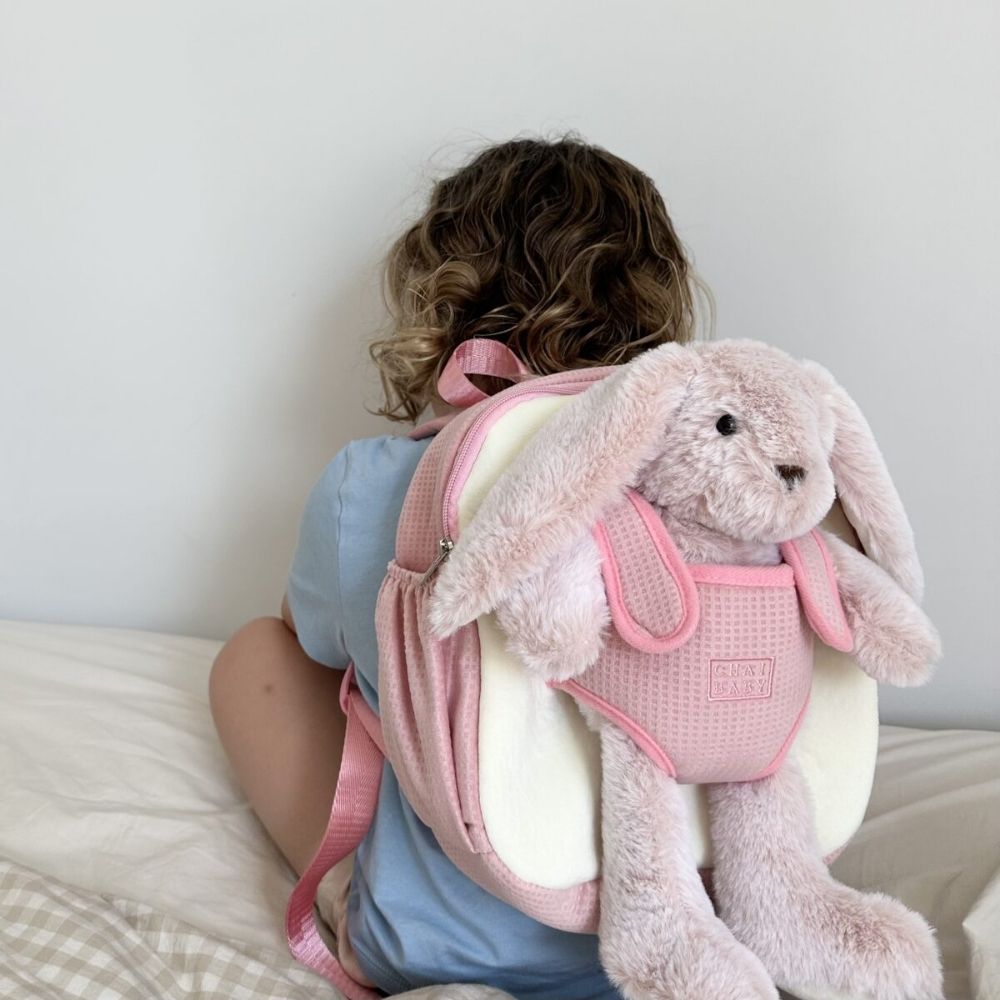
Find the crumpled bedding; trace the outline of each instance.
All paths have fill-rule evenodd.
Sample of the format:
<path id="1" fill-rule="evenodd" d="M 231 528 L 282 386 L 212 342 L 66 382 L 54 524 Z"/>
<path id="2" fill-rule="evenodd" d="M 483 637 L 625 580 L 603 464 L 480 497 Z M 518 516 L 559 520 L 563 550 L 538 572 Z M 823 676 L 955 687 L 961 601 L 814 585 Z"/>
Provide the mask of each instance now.
<path id="1" fill-rule="evenodd" d="M 207 675 L 219 642 L 136 631 L 0 621 L 0 857 L 7 859 L 0 872 L 0 983 L 4 994 L 18 998 L 71 996 L 64 983 L 76 982 L 82 996 L 104 996 L 81 985 L 105 959 L 127 984 L 158 962 L 189 989 L 186 995 L 296 998 L 304 983 L 315 998 L 337 993 L 285 956 L 282 912 L 295 878 L 253 815 L 230 774 L 208 711 Z M 837 877 L 850 884 L 889 892 L 926 914 L 938 930 L 946 968 L 948 1000 L 1000 999 L 1000 733 L 883 728 L 874 793 L 865 823 L 834 867 Z M 58 915 L 94 911 L 94 932 L 87 938 L 90 961 L 73 966 L 80 942 L 57 951 L 76 971 L 47 993 L 52 958 L 29 943 L 30 923 L 10 916 L 28 899 L 37 919 L 72 936 L 87 933 Z M 256 971 L 235 990 L 200 968 L 206 954 L 255 969 L 262 963 L 280 980 L 276 986 Z M 21 976 L 15 992 L 3 977 Z M 136 948 L 117 949 L 124 934 Z"/>
<path id="2" fill-rule="evenodd" d="M 188 1000 L 199 997 L 281 998 L 285 1000 L 335 1000 L 339 993 L 285 956 L 238 941 L 217 939 L 140 902 L 109 895 L 83 892 L 8 861 L 0 861 L 0 994 L 10 1000 L 144 1000 Z"/>
<path id="3" fill-rule="evenodd" d="M 948 999 L 1000 1000 L 1000 734 L 986 731 L 930 731 L 882 726 L 874 789 L 863 825 L 831 870 L 842 882 L 862 888 L 885 891 L 923 913 L 937 930 L 945 971 L 945 992 Z"/>

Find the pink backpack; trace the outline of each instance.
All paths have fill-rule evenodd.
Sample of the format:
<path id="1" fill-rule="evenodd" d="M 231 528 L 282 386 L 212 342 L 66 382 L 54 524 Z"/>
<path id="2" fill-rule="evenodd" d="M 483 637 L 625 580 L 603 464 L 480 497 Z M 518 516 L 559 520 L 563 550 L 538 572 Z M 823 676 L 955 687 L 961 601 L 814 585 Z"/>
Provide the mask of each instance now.
<path id="1" fill-rule="evenodd" d="M 823 543 L 817 532 L 782 547 L 785 564 L 769 568 L 715 567 L 707 578 L 701 568 L 685 566 L 658 518 L 634 492 L 597 527 L 614 627 L 613 641 L 635 650 L 685 657 L 684 678 L 703 668 L 687 711 L 664 718 L 640 679 L 624 694 L 620 689 L 627 665 L 612 676 L 593 671 L 541 694 L 507 651 L 490 614 L 443 640 L 431 636 L 426 614 L 436 572 L 489 488 L 531 434 L 566 400 L 610 374 L 611 368 L 587 369 L 530 378 L 509 350 L 493 341 L 468 341 L 455 351 L 438 383 L 441 397 L 461 409 L 412 432 L 416 439 L 434 434 L 407 491 L 398 527 L 395 558 L 388 567 L 377 604 L 380 719 L 364 702 L 348 669 L 340 696 L 348 721 L 341 771 L 325 840 L 290 898 L 285 925 L 292 953 L 353 999 L 379 996 L 350 978 L 326 948 L 316 929 L 313 905 L 321 877 L 363 839 L 375 810 L 383 758 L 388 759 L 410 804 L 456 866 L 481 886 L 541 922 L 567 931 L 596 932 L 598 917 L 599 754 L 571 699 L 580 699 L 622 725 L 659 764 L 689 782 L 736 779 L 739 767 L 761 777 L 780 762 L 796 733 L 800 762 L 817 802 L 817 829 L 826 854 L 834 854 L 853 834 L 865 813 L 874 767 L 877 712 L 873 683 L 836 651 L 851 645 Z M 785 609 L 781 634 L 756 636 L 739 658 L 692 655 L 715 640 L 699 627 L 698 607 L 736 591 L 744 621 L 760 621 L 760 607 Z M 752 689 L 732 699 L 733 684 L 772 688 L 772 644 L 783 644 L 794 678 L 782 699 L 761 698 L 754 716 Z M 706 746 L 698 714 L 709 711 L 733 732 L 727 751 Z M 465 378 L 469 374 L 496 374 L 517 384 L 489 398 Z M 702 868 L 711 868 L 711 852 L 703 822 L 693 848 Z M 654 738 L 660 730 L 690 731 L 679 752 Z M 845 762 L 844 716 L 862 733 Z M 837 746 L 839 768 L 823 767 L 829 746 Z M 698 787 L 684 786 L 696 815 Z M 812 629 L 828 644 L 812 650 Z M 755 751 L 748 765 L 747 740 L 753 738 Z M 811 630 L 801 621 L 800 600 Z"/>

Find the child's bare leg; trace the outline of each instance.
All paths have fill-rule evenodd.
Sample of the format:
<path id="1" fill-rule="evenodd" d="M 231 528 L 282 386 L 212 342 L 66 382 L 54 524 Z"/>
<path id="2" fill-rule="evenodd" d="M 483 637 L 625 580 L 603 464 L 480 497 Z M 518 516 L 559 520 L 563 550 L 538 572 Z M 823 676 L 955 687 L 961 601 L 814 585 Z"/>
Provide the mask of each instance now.
<path id="1" fill-rule="evenodd" d="M 736 937 L 756 953 L 779 985 L 793 992 L 807 986 L 822 986 L 886 1000 L 937 1000 L 942 996 L 939 960 L 933 936 L 924 920 L 894 899 L 879 893 L 864 894 L 835 881 L 822 861 L 815 834 L 812 805 L 804 780 L 796 764 L 788 759 L 772 776 L 752 783 L 709 785 L 710 819 L 715 858 L 714 885 L 718 911 Z"/>
<path id="2" fill-rule="evenodd" d="M 342 755 L 346 721 L 337 701 L 343 673 L 313 661 L 304 653 L 293 630 L 280 618 L 268 617 L 252 620 L 233 635 L 219 653 L 212 668 L 210 683 L 211 709 L 219 735 L 235 774 L 265 828 L 297 873 L 303 872 L 319 844 L 328 820 Z"/>

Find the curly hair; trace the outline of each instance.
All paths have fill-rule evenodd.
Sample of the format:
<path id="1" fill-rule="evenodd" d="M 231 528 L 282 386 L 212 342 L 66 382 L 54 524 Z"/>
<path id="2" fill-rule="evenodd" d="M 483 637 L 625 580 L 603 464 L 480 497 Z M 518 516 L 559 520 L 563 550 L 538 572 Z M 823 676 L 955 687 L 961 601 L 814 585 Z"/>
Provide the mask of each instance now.
<path id="1" fill-rule="evenodd" d="M 699 292 L 712 310 L 710 293 L 693 272 L 655 183 L 639 169 L 603 149 L 569 134 L 555 141 L 521 138 L 487 147 L 462 168 L 434 184 L 426 212 L 395 241 L 385 262 L 383 290 L 393 324 L 391 331 L 368 348 L 381 379 L 386 404 L 376 412 L 393 420 L 415 421 L 436 395 L 435 382 L 455 346 L 470 338 L 495 338 L 507 344 L 535 374 L 623 363 L 645 349 L 669 341 L 686 342 L 694 336 Z"/>

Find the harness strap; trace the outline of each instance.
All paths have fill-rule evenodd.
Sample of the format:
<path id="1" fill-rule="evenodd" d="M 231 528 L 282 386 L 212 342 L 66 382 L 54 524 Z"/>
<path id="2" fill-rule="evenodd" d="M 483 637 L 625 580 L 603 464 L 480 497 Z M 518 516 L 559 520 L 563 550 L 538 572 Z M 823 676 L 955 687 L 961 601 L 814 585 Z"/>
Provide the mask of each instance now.
<path id="1" fill-rule="evenodd" d="M 646 653 L 657 654 L 677 648 L 689 640 L 698 626 L 700 615 L 698 590 L 691 572 L 652 505 L 635 490 L 630 488 L 623 500 L 605 513 L 603 520 L 594 526 L 593 533 L 602 557 L 602 570 L 611 616 L 618 634 L 631 646 Z"/>
<path id="2" fill-rule="evenodd" d="M 286 910 L 285 929 L 290 951 L 297 960 L 325 978 L 338 988 L 351 1000 L 380 1000 L 382 994 L 355 981 L 330 952 L 319 933 L 314 906 L 319 883 L 329 870 L 358 846 L 368 830 L 376 808 L 384 757 L 384 750 L 379 719 L 363 698 L 355 682 L 353 663 L 346 672 L 340 690 L 340 704 L 347 718 L 343 755 L 329 820 L 319 847 L 291 894 Z"/>
<path id="3" fill-rule="evenodd" d="M 851 652 L 854 641 L 841 600 L 832 558 L 819 530 L 814 529 L 807 534 L 784 543 L 780 547 L 783 559 L 792 567 L 802 606 L 811 625 L 824 643 L 839 651 Z"/>

